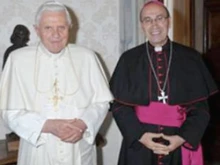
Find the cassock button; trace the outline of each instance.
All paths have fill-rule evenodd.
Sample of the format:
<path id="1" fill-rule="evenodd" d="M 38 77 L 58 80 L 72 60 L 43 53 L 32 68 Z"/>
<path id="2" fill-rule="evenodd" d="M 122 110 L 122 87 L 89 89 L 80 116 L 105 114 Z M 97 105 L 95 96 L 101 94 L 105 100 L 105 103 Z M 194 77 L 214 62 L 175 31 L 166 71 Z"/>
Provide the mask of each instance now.
<path id="1" fill-rule="evenodd" d="M 159 155 L 158 158 L 161 159 L 163 158 L 163 155 Z"/>
<path id="2" fill-rule="evenodd" d="M 158 58 L 157 61 L 159 61 L 159 62 L 163 60 L 160 58 Z"/>

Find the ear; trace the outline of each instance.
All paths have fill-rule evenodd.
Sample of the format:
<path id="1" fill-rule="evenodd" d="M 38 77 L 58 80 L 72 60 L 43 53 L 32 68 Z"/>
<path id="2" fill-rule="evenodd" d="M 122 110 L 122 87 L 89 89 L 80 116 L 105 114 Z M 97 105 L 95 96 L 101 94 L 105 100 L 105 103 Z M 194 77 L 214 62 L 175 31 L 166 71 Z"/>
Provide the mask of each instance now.
<path id="1" fill-rule="evenodd" d="M 39 36 L 39 27 L 37 25 L 33 25 L 34 28 L 37 35 Z"/>
<path id="2" fill-rule="evenodd" d="M 169 17 L 168 20 L 168 24 L 169 30 L 171 27 L 171 22 L 172 24 L 171 17 Z"/>
<path id="3" fill-rule="evenodd" d="M 145 30 L 144 23 L 140 22 L 141 26 L 143 32 L 145 32 Z"/>

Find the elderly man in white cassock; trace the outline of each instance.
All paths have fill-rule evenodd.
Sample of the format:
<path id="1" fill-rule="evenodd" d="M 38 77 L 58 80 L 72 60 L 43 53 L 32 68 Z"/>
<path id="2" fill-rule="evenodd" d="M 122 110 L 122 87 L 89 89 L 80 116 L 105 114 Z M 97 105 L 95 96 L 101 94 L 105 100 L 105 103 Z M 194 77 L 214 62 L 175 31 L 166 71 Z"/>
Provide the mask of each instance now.
<path id="1" fill-rule="evenodd" d="M 2 74 L 0 86 L 0 102 L 1 114 L 4 121 L 9 127 L 13 131 L 20 136 L 20 143 L 18 161 L 18 165 L 96 165 L 96 150 L 94 142 L 95 137 L 107 113 L 112 96 L 109 90 L 107 81 L 102 68 L 97 58 L 93 52 L 85 48 L 77 46 L 73 44 L 68 44 L 69 31 L 72 25 L 70 15 L 64 5 L 57 2 L 52 1 L 42 4 L 37 12 L 35 20 L 35 29 L 40 41 L 38 45 L 22 48 L 13 52 L 7 61 L 4 71 Z"/>

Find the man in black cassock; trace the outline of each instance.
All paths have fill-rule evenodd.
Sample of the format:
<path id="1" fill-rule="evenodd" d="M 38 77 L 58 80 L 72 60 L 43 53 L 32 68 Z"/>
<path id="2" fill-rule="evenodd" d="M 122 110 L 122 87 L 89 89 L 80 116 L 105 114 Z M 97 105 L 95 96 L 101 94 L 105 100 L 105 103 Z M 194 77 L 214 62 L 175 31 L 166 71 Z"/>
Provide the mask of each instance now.
<path id="1" fill-rule="evenodd" d="M 207 98 L 218 90 L 214 82 L 202 60 L 201 55 L 193 49 L 171 41 L 168 37 L 168 32 L 170 25 L 170 16 L 166 7 L 161 3 L 157 1 L 150 1 L 144 5 L 140 13 L 140 19 L 143 30 L 148 41 L 145 43 L 129 50 L 123 53 L 117 65 L 110 82 L 110 86 L 115 99 L 111 109 L 114 118 L 121 132 L 123 139 L 119 158 L 118 165 L 203 165 L 202 149 L 200 143 L 201 139 L 209 121 Z"/>

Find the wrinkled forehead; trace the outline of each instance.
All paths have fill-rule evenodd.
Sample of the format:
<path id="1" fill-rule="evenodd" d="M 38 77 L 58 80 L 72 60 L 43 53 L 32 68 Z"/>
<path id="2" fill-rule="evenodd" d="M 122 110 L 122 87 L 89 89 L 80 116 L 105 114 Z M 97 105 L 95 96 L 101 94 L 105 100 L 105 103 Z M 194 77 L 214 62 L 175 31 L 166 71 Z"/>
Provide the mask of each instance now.
<path id="1" fill-rule="evenodd" d="M 142 18 L 142 16 L 151 15 L 158 15 L 165 14 L 169 17 L 170 16 L 168 11 L 167 9 L 162 2 L 153 0 L 154 1 L 150 1 L 144 4 L 141 10 L 140 14 L 140 18 Z"/>
<path id="2" fill-rule="evenodd" d="M 157 4 L 157 5 L 165 7 L 163 3 L 157 0 L 151 0 L 147 2 L 143 5 L 142 9 L 151 4 Z"/>

